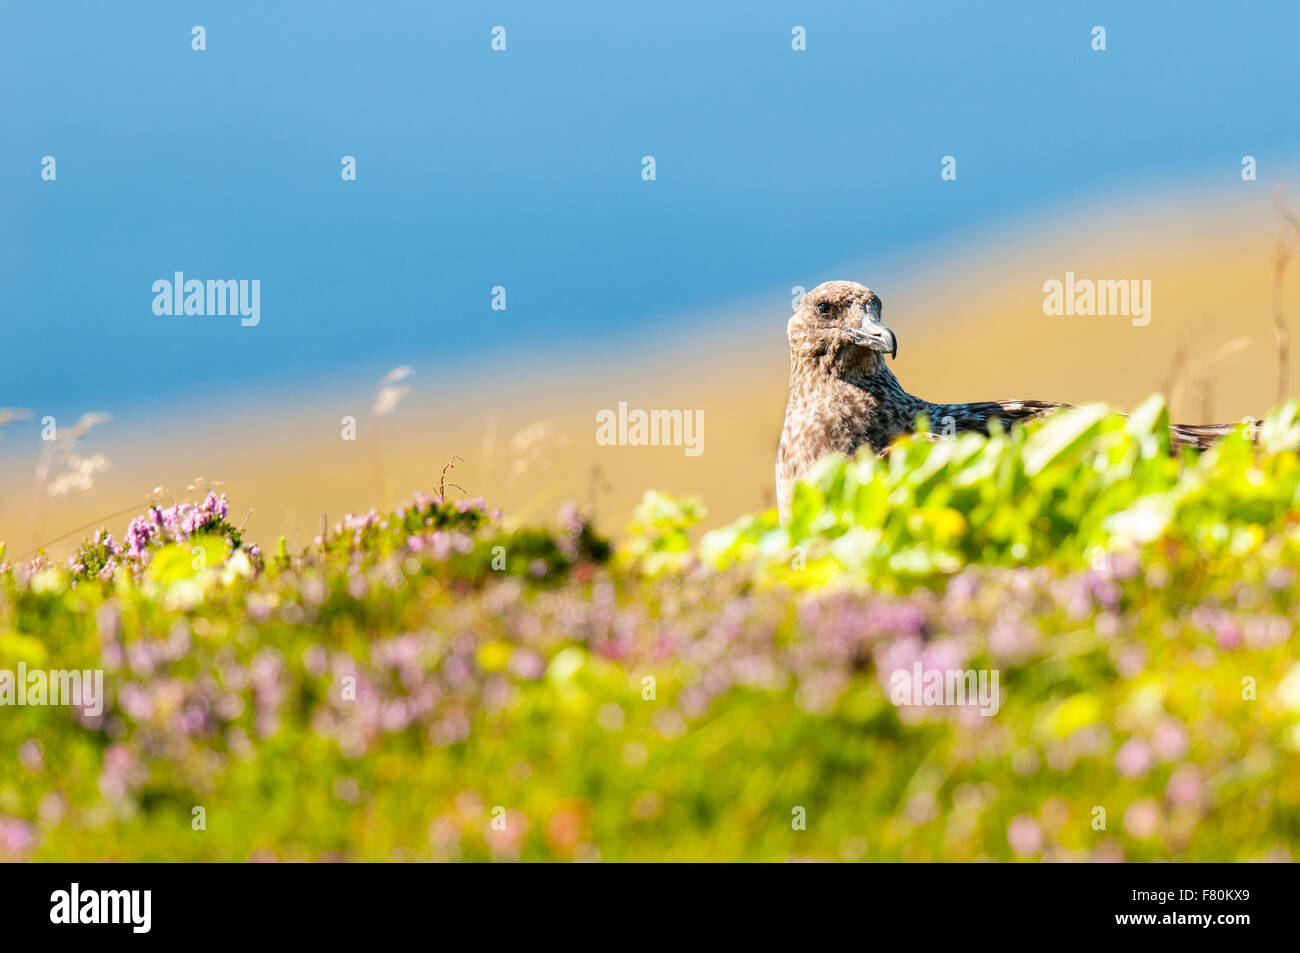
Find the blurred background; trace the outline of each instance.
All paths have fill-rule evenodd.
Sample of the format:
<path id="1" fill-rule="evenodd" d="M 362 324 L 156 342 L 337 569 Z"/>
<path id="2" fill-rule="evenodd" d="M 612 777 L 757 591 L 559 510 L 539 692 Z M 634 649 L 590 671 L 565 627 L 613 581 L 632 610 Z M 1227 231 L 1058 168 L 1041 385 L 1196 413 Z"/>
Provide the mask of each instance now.
<path id="1" fill-rule="evenodd" d="M 1300 9 L 1292 4 L 1006 3 L 994 12 L 966 4 L 748 3 L 740 13 L 669 1 L 650 6 L 412 3 L 20 3 L 0 8 L 0 208 L 5 224 L 0 272 L 0 444 L 0 534 L 12 558 L 102 521 L 117 533 L 153 494 L 183 499 L 197 479 L 226 492 L 253 540 L 308 542 L 322 522 L 436 489 L 441 475 L 519 519 L 546 516 L 565 498 L 593 504 L 604 528 L 617 529 L 646 488 L 703 496 L 714 524 L 772 502 L 772 465 L 786 400 L 786 323 L 797 288 L 846 277 L 877 289 L 901 345 L 895 370 L 908 390 L 938 401 L 1028 397 L 1129 406 L 1162 389 L 1186 423 L 1264 414 L 1279 394 L 1274 314 L 1300 318 L 1300 282 L 1285 269 L 1291 235 L 1274 197 L 1300 205 L 1300 116 L 1293 78 Z M 261 323 L 243 328 L 237 318 L 154 315 L 152 283 L 179 270 L 191 278 L 260 280 Z M 634 407 L 704 410 L 703 454 L 688 457 L 680 447 L 598 447 L 594 418 L 623 401 Z M 1151 280 L 1151 319 L 1044 316 L 1042 284 L 1070 271 L 1082 278 Z M 60 442 L 41 441 L 43 417 L 56 418 Z M 356 181 L 340 178 L 342 157 L 356 157 Z M 342 417 L 355 417 L 357 440 L 342 440 Z M 956 158 L 956 179 L 940 178 L 943 156 Z M 206 50 L 192 50 L 192 27 L 204 27 Z M 492 50 L 493 27 L 505 27 L 505 51 Z M 792 50 L 793 28 L 805 29 L 806 50 Z M 655 180 L 643 179 L 643 156 L 655 157 Z M 55 158 L 56 179 L 42 178 L 43 157 Z M 1104 26 L 1106 50 L 1094 50 L 1094 26 Z"/>

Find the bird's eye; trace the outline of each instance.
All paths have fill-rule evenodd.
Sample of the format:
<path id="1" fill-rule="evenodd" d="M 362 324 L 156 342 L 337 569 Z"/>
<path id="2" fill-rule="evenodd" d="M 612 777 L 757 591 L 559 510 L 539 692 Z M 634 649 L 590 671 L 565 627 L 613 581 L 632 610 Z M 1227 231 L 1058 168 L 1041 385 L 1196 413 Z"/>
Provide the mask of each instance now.
<path id="1" fill-rule="evenodd" d="M 816 305 L 817 312 L 822 315 L 828 315 L 831 310 L 829 303 L 821 302 Z"/>

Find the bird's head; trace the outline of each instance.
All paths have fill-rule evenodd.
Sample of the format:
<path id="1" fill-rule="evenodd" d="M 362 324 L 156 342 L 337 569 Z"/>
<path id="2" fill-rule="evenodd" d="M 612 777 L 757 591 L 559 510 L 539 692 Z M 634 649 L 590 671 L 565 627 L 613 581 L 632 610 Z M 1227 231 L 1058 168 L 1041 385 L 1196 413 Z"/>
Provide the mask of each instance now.
<path id="1" fill-rule="evenodd" d="M 825 355 L 842 363 L 847 359 L 867 371 L 883 365 L 884 354 L 896 357 L 897 343 L 894 333 L 882 323 L 882 304 L 878 295 L 863 285 L 849 281 L 828 281 L 819 285 L 804 295 L 788 324 L 788 334 L 792 357 L 814 358 Z"/>

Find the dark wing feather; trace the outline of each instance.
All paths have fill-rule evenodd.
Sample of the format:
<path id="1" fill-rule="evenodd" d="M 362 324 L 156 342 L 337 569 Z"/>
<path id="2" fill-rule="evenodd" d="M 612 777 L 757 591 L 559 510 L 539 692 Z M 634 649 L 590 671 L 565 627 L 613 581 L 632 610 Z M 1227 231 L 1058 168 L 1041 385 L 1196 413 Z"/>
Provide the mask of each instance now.
<path id="1" fill-rule="evenodd" d="M 957 430 L 973 430 L 987 434 L 989 422 L 995 418 L 1005 426 L 1045 415 L 1055 410 L 1074 406 L 1064 403 L 1032 400 L 1026 401 L 1009 400 L 951 405 L 936 408 L 936 417 L 942 419 L 945 413 L 954 419 Z M 1175 449 L 1186 447 L 1197 450 L 1206 450 L 1218 439 L 1230 433 L 1236 428 L 1237 424 L 1191 425 L 1175 424 L 1170 426 L 1171 446 Z"/>
<path id="2" fill-rule="evenodd" d="M 1196 425 L 1184 425 L 1176 424 L 1170 426 L 1171 443 L 1174 448 L 1187 447 L 1198 450 L 1206 450 L 1218 439 L 1229 434 L 1237 428 L 1238 424 Z M 1258 433 L 1257 429 L 1253 429 L 1253 435 L 1257 437 Z"/>
<path id="3" fill-rule="evenodd" d="M 939 432 L 974 431 L 987 435 L 991 420 L 998 420 L 1006 431 L 1011 424 L 1042 416 L 1054 410 L 1072 406 L 1064 403 L 1031 400 L 1027 401 L 1005 400 L 943 405 L 934 406 L 930 423 L 931 429 Z"/>

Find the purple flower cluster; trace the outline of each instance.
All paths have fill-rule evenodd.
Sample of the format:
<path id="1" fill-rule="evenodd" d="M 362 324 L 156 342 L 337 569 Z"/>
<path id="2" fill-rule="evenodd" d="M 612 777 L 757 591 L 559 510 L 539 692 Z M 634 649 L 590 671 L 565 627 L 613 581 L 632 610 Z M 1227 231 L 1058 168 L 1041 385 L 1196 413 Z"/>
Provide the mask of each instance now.
<path id="1" fill-rule="evenodd" d="M 219 497 L 210 490 L 202 503 L 198 505 L 185 501 L 164 509 L 156 506 L 150 508 L 148 513 L 133 520 L 127 531 L 127 536 L 133 555 L 141 555 L 149 542 L 157 537 L 172 542 L 181 542 L 187 540 L 197 533 L 222 522 L 228 516 L 228 504 L 224 494 Z"/>
<path id="2" fill-rule="evenodd" d="M 210 490 L 202 503 L 198 505 L 185 501 L 164 509 L 153 507 L 148 515 L 164 538 L 173 542 L 185 541 L 197 533 L 218 524 L 228 516 L 228 504 L 224 495 L 219 497 Z"/>
<path id="3" fill-rule="evenodd" d="M 129 523 L 122 543 L 118 543 L 110 532 L 101 528 L 83 542 L 74 555 L 69 557 L 66 564 L 73 576 L 72 585 L 91 576 L 109 582 L 123 566 L 137 572 L 147 564 L 153 547 L 171 542 L 184 542 L 200 532 L 214 530 L 233 536 L 233 532 L 227 523 L 228 505 L 225 497 L 209 492 L 201 503 L 182 502 L 166 508 L 153 506 L 144 514 L 135 518 Z M 50 564 L 43 554 L 39 554 L 25 565 L 19 567 L 19 577 L 27 581 Z M 260 565 L 260 554 L 254 550 L 249 553 L 254 565 Z"/>
<path id="4" fill-rule="evenodd" d="M 436 560 L 446 560 L 453 554 L 466 554 L 473 551 L 474 539 L 468 534 L 456 531 L 435 530 L 431 533 L 408 536 L 406 544 L 412 551 L 427 554 Z"/>
<path id="5" fill-rule="evenodd" d="M 148 515 L 137 517 L 131 521 L 126 531 L 127 551 L 134 558 L 142 558 L 150 542 L 157 534 L 161 524 L 159 511 L 157 507 L 153 507 Z"/>

